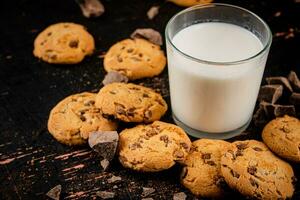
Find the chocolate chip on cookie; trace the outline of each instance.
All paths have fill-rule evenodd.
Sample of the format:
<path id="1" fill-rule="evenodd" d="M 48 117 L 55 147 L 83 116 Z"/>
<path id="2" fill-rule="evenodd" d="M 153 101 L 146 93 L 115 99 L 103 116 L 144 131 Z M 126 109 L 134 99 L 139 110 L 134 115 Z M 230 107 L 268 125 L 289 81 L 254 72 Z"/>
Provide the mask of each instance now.
<path id="1" fill-rule="evenodd" d="M 148 77 L 152 77 L 161 73 L 166 65 L 166 58 L 163 52 L 158 45 L 156 45 L 146 40 L 142 39 L 126 39 L 113 45 L 108 51 L 104 58 L 104 67 L 107 72 L 116 71 L 123 74 L 132 80 L 137 79 Z"/>
<path id="2" fill-rule="evenodd" d="M 67 97 L 61 101 L 51 110 L 48 122 L 48 129 L 51 134 L 60 142 L 69 145 L 77 145 L 81 144 L 86 143 L 90 133 L 94 131 L 105 131 L 114 130 L 117 128 L 117 124 L 114 122 L 106 119 L 100 114 L 100 109 L 95 107 L 95 100 L 96 94 L 92 93 L 85 92 L 83 93 L 77 94 Z"/>
<path id="3" fill-rule="evenodd" d="M 58 23 L 48 27 L 40 33 L 37 37 L 34 42 L 34 49 L 33 54 L 37 57 L 49 63 L 60 64 L 73 64 L 78 63 L 82 61 L 86 55 L 92 54 L 95 47 L 94 41 L 93 37 L 89 34 L 83 26 L 78 24 L 72 23 Z"/>
<path id="4" fill-rule="evenodd" d="M 171 168 L 176 162 L 182 163 L 185 159 L 190 149 L 191 143 L 190 139 L 183 130 L 179 127 L 175 125 L 159 121 L 155 121 L 155 122 L 149 125 L 139 125 L 133 128 L 124 130 L 120 133 L 119 148 L 119 159 L 121 163 L 124 167 L 130 168 L 134 170 L 141 171 L 147 171 L 149 172 L 160 171 Z"/>
<path id="5" fill-rule="evenodd" d="M 291 161 L 300 162 L 300 121 L 296 118 L 285 115 L 285 116 L 273 120 L 267 124 L 263 130 L 262 135 L 263 140 L 268 147 L 276 154 L 283 158 L 287 159 Z"/>
<path id="6" fill-rule="evenodd" d="M 184 166 L 181 177 L 181 181 L 183 185 L 191 191 L 194 195 L 202 197 L 211 198 L 217 198 L 223 196 L 225 192 L 224 188 L 226 185 L 221 173 L 221 166 L 220 161 L 222 154 L 230 143 L 220 140 L 200 139 L 193 142 L 190 153 L 189 153 L 184 162 Z"/>
<path id="7" fill-rule="evenodd" d="M 156 93 L 151 89 L 141 86 L 129 83 L 130 84 L 120 83 L 113 83 L 103 87 L 97 95 L 96 100 L 96 106 L 101 109 L 102 113 L 106 116 L 112 116 L 117 119 L 127 122 L 152 122 L 160 119 L 162 115 L 166 112 L 167 108 L 167 104 L 163 99 L 160 94 Z"/>
<path id="8" fill-rule="evenodd" d="M 253 140 L 247 140 L 245 141 L 237 141 L 229 145 L 225 153 L 221 158 L 221 172 L 227 184 L 232 188 L 238 191 L 242 194 L 251 198 L 260 199 L 284 199 L 291 198 L 294 192 L 293 181 L 294 173 L 292 167 L 286 162 L 274 155 L 267 147 L 264 143 Z"/>

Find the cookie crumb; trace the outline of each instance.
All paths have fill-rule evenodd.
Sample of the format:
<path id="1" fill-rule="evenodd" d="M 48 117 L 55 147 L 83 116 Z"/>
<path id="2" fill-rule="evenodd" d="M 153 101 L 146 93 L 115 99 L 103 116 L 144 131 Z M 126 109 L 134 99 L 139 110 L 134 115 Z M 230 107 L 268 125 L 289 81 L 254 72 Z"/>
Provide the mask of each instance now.
<path id="1" fill-rule="evenodd" d="M 180 193 L 175 193 L 173 196 L 173 200 L 185 200 L 187 196 L 184 192 L 178 192 Z"/>
<path id="2" fill-rule="evenodd" d="M 129 36 L 134 39 L 135 38 L 142 38 L 147 40 L 154 44 L 158 45 L 162 45 L 163 43 L 161 34 L 157 31 L 153 29 L 149 28 L 141 28 L 137 29 Z"/>
<path id="3" fill-rule="evenodd" d="M 110 71 L 112 72 L 108 72 L 104 78 L 102 82 L 104 84 L 102 85 L 107 85 L 111 83 L 118 82 L 120 82 L 127 83 L 129 79 L 124 75 L 120 73 L 115 71 Z"/>
<path id="4" fill-rule="evenodd" d="M 58 185 L 54 187 L 47 192 L 46 195 L 50 198 L 54 200 L 59 200 L 60 198 L 60 193 L 61 195 L 62 186 L 60 185 Z"/>
<path id="5" fill-rule="evenodd" d="M 159 12 L 159 8 L 161 7 L 158 6 L 153 6 L 147 11 L 147 15 L 148 19 L 152 20 L 153 18 L 157 16 Z"/>
<path id="6" fill-rule="evenodd" d="M 96 131 L 91 133 L 90 133 L 88 141 L 90 147 L 100 155 L 100 156 L 108 161 L 111 161 L 113 158 L 116 152 L 117 146 L 119 140 L 119 136 L 117 132 L 115 131 Z"/>
<path id="7" fill-rule="evenodd" d="M 111 178 L 107 179 L 108 184 L 109 183 L 113 183 L 119 181 L 121 181 L 123 179 L 119 176 L 114 176 L 114 174 Z"/>
<path id="8" fill-rule="evenodd" d="M 103 191 L 100 191 L 96 192 L 96 195 L 101 198 L 104 199 L 111 199 L 115 197 L 115 193 L 113 192 Z"/>
<path id="9" fill-rule="evenodd" d="M 93 17 L 98 17 L 104 13 L 105 11 L 104 7 L 100 0 L 76 0 L 76 1 L 80 7 L 83 15 L 88 18 Z"/>
<path id="10" fill-rule="evenodd" d="M 149 196 L 150 195 L 155 192 L 155 189 L 153 188 L 143 187 L 142 190 L 143 188 L 142 196 L 145 197 Z"/>

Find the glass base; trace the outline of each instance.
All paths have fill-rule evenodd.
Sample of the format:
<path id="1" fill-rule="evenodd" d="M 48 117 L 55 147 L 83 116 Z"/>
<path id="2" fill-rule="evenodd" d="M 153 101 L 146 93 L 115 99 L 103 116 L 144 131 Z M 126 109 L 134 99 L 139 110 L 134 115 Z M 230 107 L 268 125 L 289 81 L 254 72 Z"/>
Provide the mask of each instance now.
<path id="1" fill-rule="evenodd" d="M 248 122 L 239 128 L 234 130 L 220 133 L 215 133 L 205 132 L 198 130 L 192 128 L 186 125 L 182 122 L 172 113 L 172 116 L 176 124 L 186 131 L 186 133 L 196 138 L 200 138 L 217 139 L 227 139 L 240 135 L 249 125 L 251 121 L 251 117 L 248 121 Z"/>

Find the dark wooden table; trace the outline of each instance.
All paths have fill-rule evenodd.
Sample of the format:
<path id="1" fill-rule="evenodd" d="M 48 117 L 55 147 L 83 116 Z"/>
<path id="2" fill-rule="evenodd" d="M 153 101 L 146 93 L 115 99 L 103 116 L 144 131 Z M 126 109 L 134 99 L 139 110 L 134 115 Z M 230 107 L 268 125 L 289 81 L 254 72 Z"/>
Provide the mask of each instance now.
<path id="1" fill-rule="evenodd" d="M 99 159 L 87 146 L 81 147 L 67 147 L 55 141 L 47 131 L 46 123 L 50 109 L 59 101 L 70 94 L 86 91 L 99 91 L 104 74 L 102 59 L 97 57 L 104 52 L 114 43 L 129 36 L 136 28 L 143 27 L 155 28 L 163 34 L 165 25 L 172 15 L 183 9 L 167 2 L 154 0 L 150 1 L 140 0 L 103 0 L 106 10 L 104 15 L 96 19 L 88 19 L 84 18 L 74 0 L 42 0 L 22 0 L 18 1 L 1 1 L 0 10 L 0 121 L 0 199 L 46 199 L 45 192 L 59 184 L 63 185 L 61 197 L 65 199 L 83 198 L 90 199 L 95 197 L 96 191 L 103 190 L 116 192 L 116 199 L 141 199 L 142 187 L 153 187 L 157 191 L 151 196 L 155 199 L 171 199 L 174 193 L 182 191 L 188 195 L 188 199 L 195 199 L 192 195 L 179 184 L 180 166 L 176 166 L 166 172 L 144 174 L 126 170 L 115 160 L 107 172 L 100 172 Z M 300 11 L 300 4 L 290 0 L 227 0 L 218 2 L 232 3 L 250 9 L 267 21 L 273 31 L 274 37 L 269 58 L 265 72 L 265 76 L 274 75 L 287 75 L 290 70 L 294 70 L 300 75 L 300 23 L 299 19 Z M 40 61 L 32 56 L 33 42 L 38 33 L 50 24 L 64 21 L 80 23 L 86 26 L 95 39 L 97 48 L 95 54 L 77 65 L 67 66 L 51 65 Z M 169 102 L 167 68 L 161 75 L 154 79 L 139 80 L 149 86 L 161 90 L 165 99 Z M 153 5 L 161 5 L 160 14 L 153 20 L 147 20 L 146 11 Z M 245 138 L 260 138 L 260 129 L 251 125 L 250 132 Z M 106 180 L 113 175 L 122 177 L 121 181 L 109 184 Z M 300 184 L 297 183 L 294 199 L 300 199 Z M 300 166 L 293 165 L 296 175 L 300 179 Z M 172 122 L 169 110 L 167 114 L 162 120 Z M 232 192 L 231 197 L 243 198 L 237 194 Z"/>

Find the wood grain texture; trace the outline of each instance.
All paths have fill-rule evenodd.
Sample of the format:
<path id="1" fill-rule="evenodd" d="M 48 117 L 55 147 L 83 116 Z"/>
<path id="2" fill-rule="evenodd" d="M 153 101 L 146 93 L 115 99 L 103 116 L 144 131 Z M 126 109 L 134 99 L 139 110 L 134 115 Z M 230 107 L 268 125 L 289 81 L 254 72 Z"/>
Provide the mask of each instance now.
<path id="1" fill-rule="evenodd" d="M 0 123 L 0 199 L 47 199 L 45 194 L 56 185 L 62 184 L 62 199 L 91 199 L 96 198 L 96 192 L 102 190 L 112 191 L 116 193 L 116 199 L 141 199 L 142 187 L 153 187 L 157 191 L 150 196 L 156 199 L 171 199 L 174 193 L 183 191 L 188 195 L 188 199 L 195 199 L 190 193 L 179 184 L 180 166 L 176 166 L 167 171 L 153 174 L 138 173 L 124 169 L 116 159 L 106 173 L 100 172 L 99 159 L 87 146 L 79 147 L 68 147 L 55 141 L 47 131 L 46 125 L 50 109 L 59 101 L 70 94 L 86 91 L 98 91 L 105 73 L 103 69 L 102 60 L 99 56 L 116 42 L 126 38 L 137 28 L 147 27 L 156 29 L 163 34 L 166 23 L 175 13 L 183 9 L 165 1 L 123 0 L 102 0 L 107 12 L 97 19 L 87 19 L 83 17 L 79 8 L 74 0 L 42 0 L 20 0 L 18 1 L 4 1 L 0 7 Z M 300 39 L 300 23 L 297 17 L 300 12 L 300 3 L 296 3 L 292 0 L 281 1 L 277 0 L 226 0 L 217 2 L 232 3 L 250 9 L 265 19 L 270 26 L 274 35 L 273 43 L 264 76 L 277 75 L 287 75 L 291 69 L 300 74 L 300 61 L 299 57 Z M 96 45 L 96 53 L 79 64 L 70 66 L 49 65 L 33 57 L 33 42 L 38 33 L 51 24 L 64 21 L 80 23 L 86 26 L 95 39 Z M 168 89 L 167 68 L 158 78 L 135 81 L 160 90 L 170 106 Z M 260 128 L 251 125 L 248 130 L 248 134 L 239 137 L 260 139 Z M 154 5 L 160 5 L 160 12 L 153 20 L 149 20 L 146 14 L 149 8 Z M 106 182 L 113 176 L 120 176 L 123 180 L 113 183 Z M 300 185 L 298 181 L 294 199 L 300 199 Z M 293 165 L 298 180 L 300 178 L 300 166 Z M 170 109 L 162 121 L 172 121 Z M 230 197 L 241 198 L 241 195 L 231 192 Z"/>

